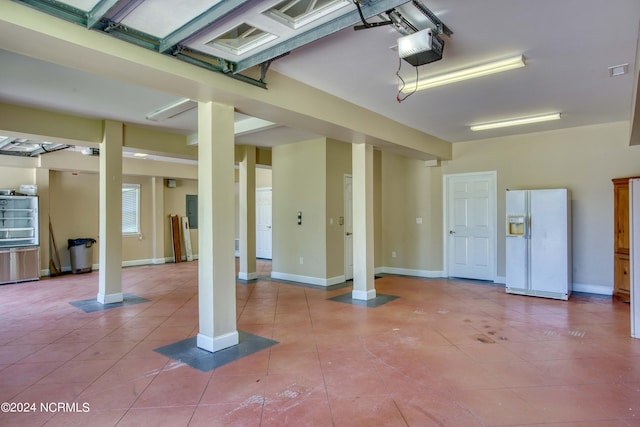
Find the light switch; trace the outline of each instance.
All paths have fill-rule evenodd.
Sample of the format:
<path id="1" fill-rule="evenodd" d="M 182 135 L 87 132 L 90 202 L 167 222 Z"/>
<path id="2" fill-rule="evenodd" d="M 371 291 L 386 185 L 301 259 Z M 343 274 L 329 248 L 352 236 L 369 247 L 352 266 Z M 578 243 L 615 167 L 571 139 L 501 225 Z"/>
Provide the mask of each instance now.
<path id="1" fill-rule="evenodd" d="M 419 218 L 416 218 L 416 224 L 422 224 L 423 220 L 421 217 L 417 217 Z"/>

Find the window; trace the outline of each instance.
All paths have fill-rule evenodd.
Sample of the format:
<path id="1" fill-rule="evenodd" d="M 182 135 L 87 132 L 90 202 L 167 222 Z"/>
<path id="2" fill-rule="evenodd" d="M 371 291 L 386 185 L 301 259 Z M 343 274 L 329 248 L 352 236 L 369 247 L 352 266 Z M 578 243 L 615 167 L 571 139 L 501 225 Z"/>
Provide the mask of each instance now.
<path id="1" fill-rule="evenodd" d="M 186 214 L 188 218 L 189 224 L 190 229 L 198 229 L 198 200 L 197 195 L 186 195 Z"/>
<path id="2" fill-rule="evenodd" d="M 122 189 L 122 234 L 140 234 L 140 207 L 139 203 L 140 195 L 140 186 L 136 184 L 123 184 Z"/>

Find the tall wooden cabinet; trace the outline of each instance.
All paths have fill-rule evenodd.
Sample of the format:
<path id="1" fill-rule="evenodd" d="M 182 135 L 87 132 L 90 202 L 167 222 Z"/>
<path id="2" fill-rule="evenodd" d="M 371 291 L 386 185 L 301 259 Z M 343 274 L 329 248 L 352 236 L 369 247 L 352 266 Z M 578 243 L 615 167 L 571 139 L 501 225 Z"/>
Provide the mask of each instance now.
<path id="1" fill-rule="evenodd" d="M 626 302 L 630 302 L 630 272 L 629 249 L 629 180 L 637 177 L 613 178 L 614 192 L 614 284 L 613 295 L 620 300 Z"/>

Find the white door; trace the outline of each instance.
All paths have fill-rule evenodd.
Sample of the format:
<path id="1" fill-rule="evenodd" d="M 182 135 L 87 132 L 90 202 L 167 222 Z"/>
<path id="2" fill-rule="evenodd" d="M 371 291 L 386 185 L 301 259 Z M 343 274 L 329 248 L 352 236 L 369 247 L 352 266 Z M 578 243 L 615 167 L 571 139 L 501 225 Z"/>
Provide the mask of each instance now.
<path id="1" fill-rule="evenodd" d="M 344 235 L 345 273 L 345 280 L 353 280 L 353 223 L 352 214 L 353 210 L 352 193 L 352 177 L 348 175 L 345 175 L 344 180 L 344 229 L 345 237 Z"/>
<path id="2" fill-rule="evenodd" d="M 256 257 L 264 259 L 272 259 L 272 188 L 262 188 L 256 190 Z"/>
<path id="3" fill-rule="evenodd" d="M 449 276 L 456 277 L 483 280 L 495 280 L 495 262 L 496 234 L 495 230 L 496 216 L 496 177 L 495 172 L 488 173 L 449 175 L 445 178 L 446 192 L 446 212 L 445 242 L 447 248 L 446 257 Z"/>

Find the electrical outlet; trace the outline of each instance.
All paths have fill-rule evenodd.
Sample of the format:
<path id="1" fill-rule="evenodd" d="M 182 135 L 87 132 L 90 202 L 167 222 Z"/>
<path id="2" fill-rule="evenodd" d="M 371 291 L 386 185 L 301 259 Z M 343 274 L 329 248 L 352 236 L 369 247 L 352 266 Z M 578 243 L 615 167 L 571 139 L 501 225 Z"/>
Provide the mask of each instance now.
<path id="1" fill-rule="evenodd" d="M 301 265 L 305 262 L 304 261 L 303 257 L 299 257 L 299 262 Z"/>
<path id="2" fill-rule="evenodd" d="M 397 255 L 396 251 L 392 251 L 391 256 L 393 257 L 391 258 L 396 258 L 397 256 Z"/>

